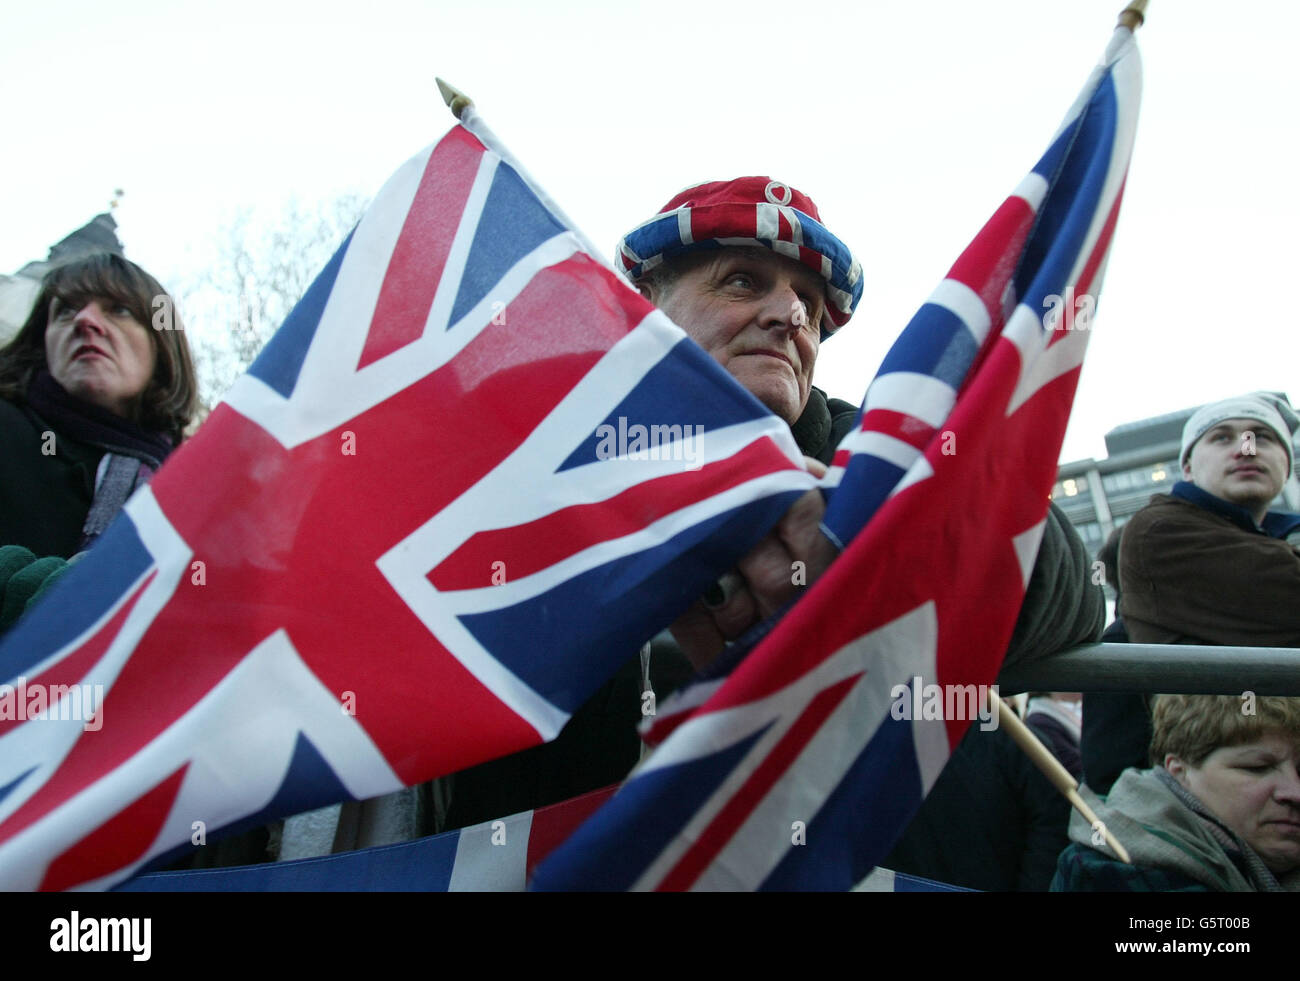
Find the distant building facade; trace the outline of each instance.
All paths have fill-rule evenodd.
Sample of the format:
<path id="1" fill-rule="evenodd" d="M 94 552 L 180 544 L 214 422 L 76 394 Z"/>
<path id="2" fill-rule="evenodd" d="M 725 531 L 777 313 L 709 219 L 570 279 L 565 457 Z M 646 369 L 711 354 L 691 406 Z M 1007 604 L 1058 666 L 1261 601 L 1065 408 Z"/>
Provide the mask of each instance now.
<path id="1" fill-rule="evenodd" d="M 1197 406 L 1164 415 L 1121 425 L 1104 436 L 1108 456 L 1102 460 L 1085 459 L 1060 465 L 1052 497 L 1074 525 L 1093 556 L 1115 528 L 1122 526 L 1157 493 L 1166 493 L 1182 477 L 1179 455 L 1182 430 L 1189 417 L 1201 407 Z M 1300 482 L 1293 471 L 1274 506 L 1300 512 Z"/>
<path id="2" fill-rule="evenodd" d="M 123 247 L 116 233 L 117 224 L 111 213 L 106 212 L 98 215 L 85 225 L 70 234 L 50 248 L 46 259 L 27 263 L 23 268 L 11 275 L 0 274 L 0 344 L 6 343 L 19 329 L 27 317 L 39 289 L 41 279 L 50 268 L 59 263 L 97 252 L 112 252 L 122 256 Z"/>

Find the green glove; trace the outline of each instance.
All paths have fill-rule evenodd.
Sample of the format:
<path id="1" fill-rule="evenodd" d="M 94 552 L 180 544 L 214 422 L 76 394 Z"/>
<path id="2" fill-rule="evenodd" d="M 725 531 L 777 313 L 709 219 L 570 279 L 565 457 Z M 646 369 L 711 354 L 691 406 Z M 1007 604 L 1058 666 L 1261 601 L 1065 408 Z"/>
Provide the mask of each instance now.
<path id="1" fill-rule="evenodd" d="M 46 591 L 64 572 L 69 565 L 68 561 L 56 556 L 38 558 L 29 550 L 21 545 L 0 546 L 0 633 L 7 631 L 36 599 Z"/>

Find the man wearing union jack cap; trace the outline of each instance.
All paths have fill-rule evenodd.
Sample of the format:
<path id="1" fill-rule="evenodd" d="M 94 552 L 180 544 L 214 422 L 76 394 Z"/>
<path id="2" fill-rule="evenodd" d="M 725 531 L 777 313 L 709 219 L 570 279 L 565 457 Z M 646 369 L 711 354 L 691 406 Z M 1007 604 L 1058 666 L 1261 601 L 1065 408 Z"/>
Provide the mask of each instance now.
<path id="1" fill-rule="evenodd" d="M 652 218 L 628 233 L 618 245 L 616 262 L 641 292 L 681 327 L 751 393 L 789 425 L 812 470 L 820 474 L 854 421 L 856 406 L 828 398 L 811 384 L 820 345 L 848 321 L 863 292 L 861 267 L 848 248 L 826 228 L 812 199 L 789 185 L 765 176 L 701 183 L 678 193 Z M 834 555 L 818 527 L 824 507 L 819 493 L 812 492 L 796 503 L 781 524 L 674 627 L 674 635 L 698 667 L 757 620 L 772 613 L 793 595 L 792 562 L 804 561 L 811 581 Z"/>
<path id="2" fill-rule="evenodd" d="M 856 419 L 857 406 L 813 388 L 812 377 L 820 345 L 847 323 L 863 293 L 862 269 L 847 247 L 824 226 L 811 197 L 766 176 L 698 184 L 675 195 L 660 212 L 628 233 L 618 245 L 616 264 L 633 283 L 755 397 L 788 423 L 811 471 L 820 475 Z M 460 827 L 552 803 L 622 780 L 638 759 L 643 666 L 634 654 L 615 677 L 579 708 L 555 741 L 457 773 L 450 780 L 450 802 L 445 827 Z M 801 587 L 792 584 L 792 562 L 803 561 L 810 585 L 835 555 L 819 527 L 825 506 L 819 491 L 800 497 L 776 528 L 671 627 L 680 652 L 661 635 L 645 670 L 656 693 L 665 695 L 761 618 L 780 608 Z M 1050 653 L 1097 637 L 1105 607 L 1098 587 L 1088 588 L 1087 550 L 1053 504 L 1008 659 Z"/>
<path id="3" fill-rule="evenodd" d="M 820 473 L 856 420 L 856 406 L 826 397 L 811 385 L 819 346 L 848 321 L 863 292 L 861 268 L 845 245 L 824 226 L 813 200 L 789 186 L 762 176 L 689 187 L 619 243 L 617 262 L 639 290 L 691 336 L 741 384 L 789 425 L 813 472 Z M 1067 805 L 1017 752 L 1005 733 L 971 728 L 920 814 L 890 858 L 890 867 L 979 889 L 1046 888 L 1065 836 Z M 818 527 L 825 508 L 819 492 L 799 499 L 777 527 L 672 626 L 672 635 L 697 668 L 794 595 L 792 562 L 805 561 L 809 585 L 829 563 L 834 551 Z M 1105 613 L 1100 589 L 1088 582 L 1087 550 L 1062 514 L 1051 504 L 1041 545 L 1004 663 L 1026 661 L 1098 638 Z M 969 787 L 985 787 L 992 771 L 1021 781 L 1016 793 L 970 795 Z"/>
<path id="4" fill-rule="evenodd" d="M 827 396 L 810 384 L 820 344 L 847 321 L 862 294 L 861 268 L 844 244 L 826 229 L 812 200 L 788 185 L 764 176 L 698 184 L 674 196 L 660 212 L 627 234 L 617 248 L 616 264 L 643 292 L 767 407 L 790 425 L 796 441 L 816 473 L 823 472 L 841 438 L 853 427 L 857 406 Z M 622 780 L 638 759 L 642 691 L 646 681 L 663 697 L 752 623 L 780 606 L 792 594 L 791 561 L 807 561 L 810 582 L 833 554 L 818 526 L 825 507 L 818 492 L 799 499 L 777 528 L 713 588 L 672 629 L 682 651 L 661 633 L 645 670 L 633 652 L 624 668 L 575 713 L 555 741 L 457 773 L 451 778 L 446 827 L 461 827 L 544 805 Z"/>
<path id="5" fill-rule="evenodd" d="M 846 245 L 825 226 L 811 197 L 770 177 L 746 177 L 692 186 L 675 195 L 656 215 L 627 234 L 618 245 L 616 263 L 638 288 L 766 406 L 787 422 L 812 471 L 820 475 L 856 419 L 856 406 L 827 396 L 811 384 L 820 345 L 847 323 L 863 293 L 862 269 Z M 819 492 L 809 492 L 794 505 L 778 526 L 672 626 L 672 634 L 696 667 L 710 661 L 726 644 L 788 601 L 803 586 L 792 583 L 792 562 L 803 561 L 810 585 L 834 557 L 834 550 L 819 528 L 825 505 Z M 1008 661 L 1045 654 L 1089 640 L 1100 631 L 1103 609 L 1098 588 L 1088 588 L 1086 549 L 1063 515 L 1052 505 Z"/>

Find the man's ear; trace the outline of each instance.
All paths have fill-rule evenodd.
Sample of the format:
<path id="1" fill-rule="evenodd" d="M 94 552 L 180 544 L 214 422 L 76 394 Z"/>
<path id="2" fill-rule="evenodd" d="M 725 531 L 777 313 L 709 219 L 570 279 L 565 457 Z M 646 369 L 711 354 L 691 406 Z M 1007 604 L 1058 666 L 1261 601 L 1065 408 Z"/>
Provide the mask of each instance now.
<path id="1" fill-rule="evenodd" d="M 646 280 L 641 280 L 633 284 L 638 292 L 646 299 L 652 303 L 656 303 L 650 281 Z"/>
<path id="2" fill-rule="evenodd" d="M 1191 476 L 1192 476 L 1190 464 L 1190 453 L 1186 460 L 1182 465 L 1183 480 L 1191 481 Z"/>
<path id="3" fill-rule="evenodd" d="M 1164 768 L 1185 788 L 1190 789 L 1187 777 L 1187 764 L 1179 757 L 1171 753 L 1165 755 L 1163 763 Z"/>

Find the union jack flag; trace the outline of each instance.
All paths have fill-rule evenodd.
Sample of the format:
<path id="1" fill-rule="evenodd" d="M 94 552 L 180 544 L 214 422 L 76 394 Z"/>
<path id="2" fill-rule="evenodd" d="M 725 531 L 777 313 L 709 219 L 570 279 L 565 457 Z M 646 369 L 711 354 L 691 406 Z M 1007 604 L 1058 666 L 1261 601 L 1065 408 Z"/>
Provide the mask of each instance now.
<path id="1" fill-rule="evenodd" d="M 0 718 L 0 889 L 103 887 L 200 836 L 347 799 L 368 799 L 553 737 L 573 709 L 815 484 L 787 428 L 609 269 L 471 111 L 447 136 L 399 169 L 243 379 L 46 600 L 0 643 L 0 677 L 19 678 L 28 691 L 101 684 L 104 696 L 95 726 L 47 712 L 29 720 Z M 607 437 L 640 426 L 640 439 L 622 446 Z"/>
<path id="2" fill-rule="evenodd" d="M 1090 327 L 1065 304 L 1086 296 L 1095 303 L 1121 201 L 1134 134 L 1140 90 L 1140 62 L 1130 30 L 1121 27 L 1042 159 L 986 224 L 896 342 L 866 394 L 857 427 L 841 444 L 825 483 L 833 491 L 825 519 L 826 532 L 847 547 L 823 577 L 750 651 L 739 643 L 720 668 L 664 706 L 645 735 L 657 748 L 606 806 L 540 867 L 534 885 L 543 889 L 849 889 L 885 857 L 962 737 L 971 717 L 925 720 L 894 712 L 900 692 L 911 703 L 915 684 L 974 686 L 992 684 L 1012 632 L 1042 535 L 1047 502 Z"/>
<path id="3" fill-rule="evenodd" d="M 311 892 L 338 891 L 523 892 L 534 869 L 587 818 L 611 796 L 616 788 L 609 787 L 549 806 L 417 840 L 311 858 L 239 867 L 153 873 L 137 876 L 118 887 L 118 892 Z M 970 891 L 959 887 L 878 868 L 856 888 L 862 891 L 885 892 Z"/>
<path id="4" fill-rule="evenodd" d="M 117 888 L 125 892 L 307 892 L 340 891 L 523 892 L 532 870 L 613 794 L 614 787 L 594 791 L 559 803 L 421 839 L 324 856 L 248 866 L 154 873 L 137 876 Z"/>

